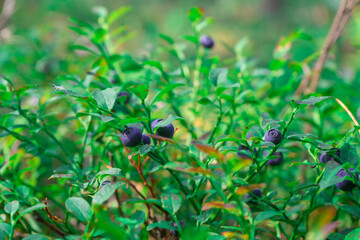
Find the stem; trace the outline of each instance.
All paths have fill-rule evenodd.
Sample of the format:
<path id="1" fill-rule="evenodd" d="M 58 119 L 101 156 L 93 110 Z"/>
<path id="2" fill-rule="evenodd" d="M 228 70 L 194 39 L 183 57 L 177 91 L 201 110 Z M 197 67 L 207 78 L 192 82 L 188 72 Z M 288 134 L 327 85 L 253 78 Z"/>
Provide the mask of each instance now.
<path id="1" fill-rule="evenodd" d="M 222 119 L 223 114 L 222 111 L 222 106 L 220 98 L 218 99 L 219 107 L 219 116 L 218 116 L 216 124 L 212 131 L 208 141 L 208 145 L 209 144 L 211 143 L 216 132 L 219 127 L 220 124 Z"/>
<path id="2" fill-rule="evenodd" d="M 146 105 L 144 101 L 143 99 L 141 103 L 144 108 L 148 119 L 148 123 L 147 128 L 148 126 L 148 131 L 152 134 L 154 134 L 151 126 L 152 121 L 151 118 L 151 114 L 150 110 Z"/>
<path id="3" fill-rule="evenodd" d="M 90 225 L 91 225 L 95 217 L 95 215 L 94 210 L 92 210 L 90 218 L 86 226 L 86 228 L 84 234 L 86 240 L 89 239 L 91 239 L 91 234 L 88 234 L 90 229 Z"/>
<path id="4" fill-rule="evenodd" d="M 276 151 L 280 146 L 282 143 L 282 142 L 273 147 L 265 158 L 263 163 L 261 164 L 259 168 L 250 175 L 247 176 L 245 180 L 248 181 L 250 181 L 256 174 L 260 172 L 260 171 L 266 164 L 272 155 L 272 154 L 276 152 Z M 284 137 L 286 133 L 289 126 L 293 120 L 296 113 L 298 109 L 299 108 L 294 108 L 286 125 L 283 130 L 282 135 Z"/>
<path id="5" fill-rule="evenodd" d="M 186 196 L 190 195 L 190 193 L 188 189 L 184 186 L 179 178 L 173 170 L 169 169 L 166 170 L 169 172 L 179 185 L 181 190 Z M 157 162 L 163 165 L 167 162 L 161 158 L 161 157 L 156 154 L 149 152 L 148 155 Z M 190 203 L 193 207 L 197 214 L 201 213 L 200 212 L 200 208 L 195 202 L 192 198 L 189 198 Z"/>

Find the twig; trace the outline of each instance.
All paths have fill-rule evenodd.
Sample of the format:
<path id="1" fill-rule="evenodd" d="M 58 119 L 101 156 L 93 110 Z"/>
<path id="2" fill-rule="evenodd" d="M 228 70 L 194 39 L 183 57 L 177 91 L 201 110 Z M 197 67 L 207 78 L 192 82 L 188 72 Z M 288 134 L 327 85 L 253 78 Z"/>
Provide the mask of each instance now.
<path id="1" fill-rule="evenodd" d="M 351 15 L 353 10 L 360 1 L 360 0 L 343 0 L 338 10 L 328 34 L 325 42 L 322 48 L 321 53 L 315 64 L 313 68 L 312 73 L 304 77 L 298 88 L 295 93 L 295 95 L 299 96 L 303 93 L 307 94 L 311 92 L 315 92 L 317 88 L 320 76 L 326 60 L 328 57 L 330 51 L 333 46 L 340 37 L 343 32 L 346 25 Z"/>
<path id="2" fill-rule="evenodd" d="M 114 194 L 117 202 L 118 203 L 118 207 L 119 215 L 122 217 L 124 217 L 124 214 L 121 208 L 121 200 L 118 194 L 118 190 L 116 190 Z M 114 161 L 113 154 L 110 152 L 108 152 L 109 157 L 112 168 L 113 167 L 115 166 Z M 112 179 L 114 181 L 116 181 L 116 177 L 114 175 Z"/>
<path id="3" fill-rule="evenodd" d="M 0 14 L 0 31 L 4 29 L 5 29 L 5 27 L 10 18 L 13 14 L 15 10 L 15 0 L 5 0 L 3 4 L 3 6 L 2 10 Z"/>
<path id="4" fill-rule="evenodd" d="M 147 187 L 151 194 L 153 198 L 158 199 L 158 198 L 155 193 L 151 186 L 148 183 L 144 176 L 141 167 L 140 169 L 141 163 L 140 154 L 138 154 L 138 163 L 134 163 L 136 162 L 131 158 L 131 160 L 129 156 L 129 159 L 130 161 L 134 167 L 138 172 L 142 180 L 144 185 Z"/>
<path id="5" fill-rule="evenodd" d="M 354 116 L 344 103 L 340 100 L 336 98 L 335 99 L 339 104 L 348 114 L 351 118 L 353 122 L 354 122 L 356 126 L 359 126 L 359 124 L 355 117 Z M 359 132 L 360 134 L 360 129 Z"/>

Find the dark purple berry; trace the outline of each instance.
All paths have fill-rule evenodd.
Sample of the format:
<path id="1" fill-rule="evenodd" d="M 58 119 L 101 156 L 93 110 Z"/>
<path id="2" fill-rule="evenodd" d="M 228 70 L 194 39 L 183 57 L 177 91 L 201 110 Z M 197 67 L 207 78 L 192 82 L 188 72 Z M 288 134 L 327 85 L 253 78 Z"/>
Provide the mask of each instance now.
<path id="1" fill-rule="evenodd" d="M 200 38 L 200 42 L 201 44 L 204 48 L 211 49 L 214 45 L 214 40 L 210 37 L 206 35 L 202 35 Z"/>
<path id="2" fill-rule="evenodd" d="M 271 156 L 279 156 L 276 158 L 271 158 L 267 161 L 267 165 L 272 166 L 276 166 L 281 164 L 283 160 L 283 156 L 282 152 L 276 152 Z M 264 156 L 265 158 L 268 154 L 268 152 L 264 152 Z"/>
<path id="3" fill-rule="evenodd" d="M 275 145 L 279 144 L 282 140 L 282 135 L 280 131 L 276 129 L 272 129 L 268 130 L 265 134 L 265 141 L 274 143 Z"/>
<path id="4" fill-rule="evenodd" d="M 145 144 L 150 144 L 151 142 L 151 140 L 149 136 L 143 134 L 142 137 L 142 142 Z"/>
<path id="5" fill-rule="evenodd" d="M 245 145 L 240 145 L 238 149 L 239 151 L 243 150 L 247 150 L 249 153 L 249 155 L 243 154 L 245 153 L 239 153 L 238 151 L 237 155 L 241 158 L 246 158 L 244 159 L 252 158 L 251 155 L 252 155 L 251 152 L 248 147 L 244 146 Z M 256 149 L 253 149 L 255 153 L 256 155 L 257 153 Z"/>
<path id="6" fill-rule="evenodd" d="M 179 236 L 179 232 L 176 230 L 170 230 L 170 232 L 172 236 L 177 236 L 175 237 Z M 181 228 L 184 228 L 185 227 L 185 223 L 183 221 L 179 221 L 179 222 L 181 226 Z M 178 228 L 178 226 L 176 222 L 172 224 L 173 227 Z"/>
<path id="7" fill-rule="evenodd" d="M 121 140 L 124 145 L 128 147 L 134 147 L 140 144 L 142 140 L 142 134 L 140 130 L 136 127 L 130 127 L 126 129 L 125 129 L 121 136 Z"/>
<path id="8" fill-rule="evenodd" d="M 117 96 L 118 101 L 120 98 L 120 102 L 123 103 L 128 104 L 130 100 L 130 94 L 128 92 L 124 91 L 120 92 L 119 92 Z"/>
<path id="9" fill-rule="evenodd" d="M 156 134 L 160 136 L 168 138 L 172 138 L 174 134 L 175 130 L 173 124 L 172 125 L 171 123 L 164 127 L 160 127 L 156 130 Z M 154 121 L 153 121 L 151 125 L 151 127 L 154 131 L 155 126 L 161 121 L 164 119 L 158 119 Z"/>
<path id="10" fill-rule="evenodd" d="M 320 163 L 327 163 L 329 161 L 334 159 L 332 155 L 326 153 L 322 153 L 319 157 L 319 158 Z"/>
<path id="11" fill-rule="evenodd" d="M 327 153 L 322 153 L 319 157 L 319 161 L 322 163 L 326 163 L 330 161 L 331 160 L 336 161 L 336 160 L 331 154 Z M 337 149 L 336 153 L 334 154 L 339 157 L 340 157 L 340 149 Z"/>
<path id="12" fill-rule="evenodd" d="M 102 181 L 100 188 L 101 188 L 107 184 L 111 183 L 109 182 L 111 181 L 104 181 L 103 183 Z"/>
<path id="13" fill-rule="evenodd" d="M 251 192 L 251 194 L 245 194 L 244 196 L 244 200 L 248 202 L 248 203 L 252 203 L 253 204 L 257 202 L 252 200 L 254 199 L 258 199 L 262 197 L 262 193 L 260 189 L 256 188 L 258 189 L 253 189 Z"/>
<path id="14" fill-rule="evenodd" d="M 355 184 L 350 180 L 342 180 L 344 181 L 335 184 L 337 188 L 338 188 L 344 191 L 352 191 L 356 184 Z M 344 177 L 348 176 L 352 177 L 352 174 L 349 173 L 343 168 L 339 170 L 339 171 L 336 175 L 336 176 L 346 178 Z M 356 181 L 360 180 L 359 179 L 359 175 L 356 171 L 355 176 L 356 174 Z M 354 172 L 354 170 L 353 168 L 349 168 L 348 172 Z"/>

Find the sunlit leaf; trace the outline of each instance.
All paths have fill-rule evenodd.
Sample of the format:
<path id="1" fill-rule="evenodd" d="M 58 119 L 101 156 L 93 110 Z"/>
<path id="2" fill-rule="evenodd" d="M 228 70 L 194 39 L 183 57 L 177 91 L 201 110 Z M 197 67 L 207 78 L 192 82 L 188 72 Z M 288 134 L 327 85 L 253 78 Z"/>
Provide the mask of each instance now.
<path id="1" fill-rule="evenodd" d="M 201 144 L 194 142 L 193 144 L 196 148 L 202 152 L 203 152 L 213 157 L 214 157 L 220 161 L 223 161 L 224 159 L 224 155 L 220 153 L 217 149 L 215 149 L 212 147 L 208 145 Z"/>
<path id="2" fill-rule="evenodd" d="M 321 229 L 326 225 L 332 221 L 336 215 L 337 211 L 335 207 L 333 206 L 323 206 L 325 207 L 320 207 L 311 212 L 308 217 L 307 222 L 307 227 L 312 230 L 316 229 L 320 230 Z"/>

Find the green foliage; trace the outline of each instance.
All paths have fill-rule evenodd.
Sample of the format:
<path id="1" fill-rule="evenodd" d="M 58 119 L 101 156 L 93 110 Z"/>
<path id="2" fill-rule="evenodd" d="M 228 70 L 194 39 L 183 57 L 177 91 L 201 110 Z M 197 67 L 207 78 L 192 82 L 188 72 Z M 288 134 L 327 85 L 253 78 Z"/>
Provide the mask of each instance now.
<path id="1" fill-rule="evenodd" d="M 358 173 L 359 127 L 347 114 L 355 111 L 351 99 L 359 100 L 357 94 L 344 96 L 350 110 L 338 105 L 338 96 L 331 96 L 336 89 L 321 87 L 318 93 L 302 96 L 303 100 L 295 99 L 294 93 L 312 63 L 313 54 L 296 60 L 291 57 L 292 47 L 300 40 L 313 41 L 313 37 L 298 29 L 280 39 L 267 68 L 260 67 L 243 53 L 250 42 L 246 37 L 233 46 L 224 44 L 231 54 L 225 57 L 201 46 L 198 40 L 212 21 L 200 6 L 188 10 L 188 25 L 192 27 L 193 33 L 184 33 L 181 40 L 164 34 L 158 36 L 166 42 L 141 56 L 118 47 L 133 37 L 126 25 L 116 26 L 131 7 L 123 7 L 109 13 L 104 7 L 96 7 L 95 12 L 99 20 L 93 24 L 73 18 L 69 28 L 82 37 L 72 42 L 68 40 L 69 50 L 83 54 L 83 62 L 76 70 L 57 77 L 51 91 L 42 85 L 21 85 L 0 74 L 0 173 L 1 206 L 0 235 L 1 239 L 77 239 L 175 239 L 177 234 L 184 239 L 326 239 L 351 239 L 359 235 L 357 228 L 360 212 L 357 176 L 337 177 L 338 170 L 354 168 Z M 122 145 L 121 134 L 126 127 L 136 127 L 152 139 L 152 143 L 129 148 Z M 278 145 L 264 141 L 264 133 L 271 128 L 277 128 L 284 137 Z M 156 135 L 156 130 L 171 123 L 175 126 L 174 140 Z M 353 192 L 342 192 L 335 185 L 347 179 L 357 185 Z M 277 157 L 276 152 L 284 153 L 284 162 L 278 166 L 268 166 L 268 161 Z M 334 159 L 326 163 L 320 163 L 318 158 L 321 153 L 333 155 Z M 117 97 L 120 91 L 127 91 L 131 96 L 128 103 Z M 325 73 L 335 76 L 340 70 L 326 66 Z M 252 191 L 259 188 L 263 196 L 254 199 Z M 163 119 L 152 129 L 151 124 L 155 119 Z M 352 83 L 343 82 L 347 89 L 353 88 Z M 340 156 L 335 155 L 340 148 Z"/>

